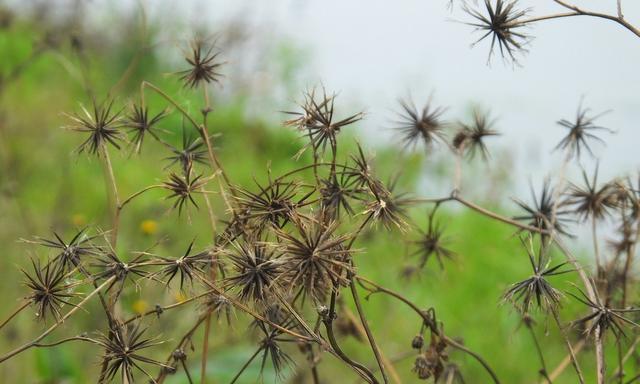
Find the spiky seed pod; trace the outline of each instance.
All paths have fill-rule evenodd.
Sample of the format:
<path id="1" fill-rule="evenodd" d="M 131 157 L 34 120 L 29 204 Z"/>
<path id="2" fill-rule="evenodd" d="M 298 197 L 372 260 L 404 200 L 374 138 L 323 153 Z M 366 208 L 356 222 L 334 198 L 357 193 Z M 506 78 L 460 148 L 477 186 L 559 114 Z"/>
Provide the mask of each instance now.
<path id="1" fill-rule="evenodd" d="M 525 9 L 521 10 L 516 8 L 517 4 L 517 0 L 495 0 L 495 7 L 490 0 L 484 0 L 484 4 L 486 9 L 486 15 L 477 10 L 464 6 L 463 10 L 477 21 L 468 23 L 467 24 L 484 34 L 472 44 L 475 45 L 486 38 L 491 34 L 491 42 L 487 62 L 489 64 L 497 41 L 500 52 L 503 59 L 510 58 L 513 63 L 517 63 L 516 53 L 527 53 L 524 47 L 531 37 L 517 30 L 525 26 L 522 22 L 524 16 L 526 16 L 529 10 Z"/>
<path id="2" fill-rule="evenodd" d="M 207 250 L 193 255 L 191 255 L 194 242 L 192 241 L 183 255 L 177 258 L 155 257 L 155 263 L 161 267 L 160 270 L 155 273 L 151 276 L 160 275 L 168 280 L 164 283 L 168 286 L 175 277 L 179 276 L 180 282 L 179 286 L 181 291 L 184 289 L 184 283 L 187 282 L 192 283 L 195 276 L 199 273 L 203 273 L 204 268 L 211 264 L 211 252 Z"/>
<path id="3" fill-rule="evenodd" d="M 353 201 L 359 201 L 363 200 L 362 194 L 366 189 L 350 185 L 349 178 L 344 172 L 328 177 L 320 180 L 321 186 L 319 190 L 321 198 L 321 205 L 322 209 L 329 214 L 330 218 L 335 219 L 339 219 L 341 211 L 345 211 L 348 215 L 353 216 L 355 213 L 351 205 Z"/>
<path id="4" fill-rule="evenodd" d="M 413 202 L 406 194 L 393 194 L 395 182 L 391 183 L 388 190 L 381 181 L 375 181 L 369 185 L 370 191 L 374 198 L 374 200 L 368 203 L 363 214 L 370 215 L 373 220 L 371 224 L 381 223 L 388 230 L 396 228 L 403 232 L 407 230 L 409 226 L 407 221 L 408 217 L 404 208 Z"/>
<path id="5" fill-rule="evenodd" d="M 73 124 L 67 128 L 77 132 L 88 133 L 89 137 L 77 148 L 77 153 L 87 152 L 91 154 L 98 154 L 102 147 L 108 143 L 114 146 L 115 148 L 120 149 L 120 142 L 124 140 L 124 135 L 119 129 L 122 125 L 121 111 L 112 112 L 114 100 L 109 100 L 99 104 L 94 101 L 91 113 L 83 106 L 81 106 L 82 114 L 66 114 L 71 120 Z"/>
<path id="6" fill-rule="evenodd" d="M 415 359 L 413 370 L 417 375 L 420 380 L 426 380 L 432 378 L 436 381 L 439 379 L 444 371 L 444 366 L 448 359 L 447 353 L 445 352 L 446 344 L 438 339 L 440 338 L 432 336 L 432 337 L 429 347 Z"/>
<path id="7" fill-rule="evenodd" d="M 439 141 L 444 142 L 446 139 L 443 131 L 447 124 L 440 118 L 446 109 L 441 107 L 432 107 L 430 103 L 425 104 L 420 113 L 411 101 L 400 100 L 400 104 L 403 112 L 399 113 L 400 119 L 397 123 L 396 129 L 401 136 L 401 141 L 403 142 L 405 149 L 409 149 L 414 148 L 421 140 L 427 149 L 431 149 L 435 143 Z"/>
<path id="8" fill-rule="evenodd" d="M 365 154 L 360 144 L 358 142 L 357 145 L 358 151 L 356 155 L 351 154 L 350 158 L 354 165 L 345 168 L 340 172 L 346 176 L 348 186 L 354 188 L 361 188 L 365 186 L 373 184 L 376 180 L 373 173 L 373 169 L 370 163 L 371 161 Z"/>
<path id="9" fill-rule="evenodd" d="M 471 124 L 459 123 L 459 129 L 452 142 L 452 146 L 462 154 L 464 153 L 468 158 L 472 159 L 478 151 L 481 153 L 482 159 L 486 161 L 489 156 L 489 152 L 484 140 L 488 137 L 500 135 L 492 127 L 495 121 L 490 120 L 488 114 L 475 109 L 473 112 L 473 121 Z"/>
<path id="10" fill-rule="evenodd" d="M 276 234 L 280 240 L 282 254 L 283 252 L 281 275 L 278 280 L 281 286 L 287 286 L 293 289 L 302 287 L 307 295 L 315 301 L 322 301 L 331 290 L 348 283 L 347 274 L 351 272 L 350 258 L 352 251 L 346 248 L 345 243 L 350 237 L 349 235 L 334 235 L 338 225 L 337 221 L 325 225 L 318 221 L 309 222 L 303 221 L 296 222 L 297 236 L 277 229 Z"/>
<path id="11" fill-rule="evenodd" d="M 53 234 L 55 238 L 51 239 L 36 237 L 34 241 L 27 240 L 27 242 L 34 243 L 49 248 L 57 249 L 59 253 L 53 258 L 52 262 L 61 265 L 65 270 L 80 265 L 82 257 L 87 256 L 99 256 L 103 251 L 104 248 L 91 242 L 101 234 L 90 236 L 86 235 L 86 228 L 80 230 L 74 235 L 70 241 L 66 242 L 55 232 Z"/>
<path id="12" fill-rule="evenodd" d="M 621 337 L 626 337 L 623 326 L 640 327 L 639 324 L 624 316 L 626 314 L 640 313 L 640 308 L 614 309 L 603 303 L 598 299 L 594 302 L 580 289 L 580 296 L 574 294 L 570 292 L 567 293 L 583 304 L 590 308 L 590 314 L 572 322 L 572 325 L 581 327 L 585 329 L 585 335 L 591 335 L 599 326 L 603 335 L 607 330 L 611 330 L 617 340 Z"/>
<path id="13" fill-rule="evenodd" d="M 533 243 L 531 237 L 528 237 L 528 243 L 521 239 L 523 245 L 526 250 L 532 269 L 532 273 L 531 277 L 519 282 L 513 284 L 504 294 L 503 299 L 512 303 L 521 314 L 528 316 L 535 299 L 535 306 L 544 312 L 549 312 L 556 313 L 562 297 L 561 293 L 552 286 L 547 280 L 550 277 L 572 272 L 572 270 L 562 270 L 560 269 L 568 263 L 563 263 L 550 267 L 550 261 L 548 257 L 541 253 L 545 251 L 541 249 L 537 257 L 533 248 Z"/>
<path id="14" fill-rule="evenodd" d="M 328 144 L 335 153 L 337 142 L 337 136 L 343 127 L 354 123 L 362 119 L 365 115 L 361 112 L 355 114 L 338 121 L 334 120 L 334 103 L 336 95 L 328 96 L 324 87 L 322 90 L 322 96 L 317 97 L 315 89 L 309 92 L 305 95 L 305 102 L 300 105 L 302 112 L 286 112 L 300 117 L 285 122 L 286 125 L 293 125 L 298 127 L 308 137 L 309 142 L 298 154 L 299 157 L 307 147 L 311 147 L 316 155 L 324 154 Z"/>
<path id="15" fill-rule="evenodd" d="M 179 215 L 181 214 L 183 209 L 189 202 L 197 209 L 199 208 L 193 196 L 196 193 L 202 193 L 201 188 L 205 185 L 207 181 L 202 179 L 202 175 L 198 175 L 194 177 L 191 176 L 192 172 L 188 171 L 183 177 L 175 173 L 170 173 L 168 181 L 163 182 L 163 187 L 171 192 L 171 195 L 167 196 L 166 199 L 174 199 L 173 209 L 178 208 Z"/>
<path id="16" fill-rule="evenodd" d="M 205 313 L 215 313 L 219 321 L 223 316 L 229 326 L 232 322 L 232 317 L 234 313 L 234 307 L 231 301 L 226 297 L 215 293 L 211 293 L 205 297 L 202 306 L 202 311 Z"/>
<path id="17" fill-rule="evenodd" d="M 123 281 L 132 276 L 144 277 L 149 275 L 148 274 L 141 265 L 145 260 L 145 254 L 140 254 L 136 256 L 131 260 L 127 262 L 122 261 L 114 252 L 108 252 L 105 254 L 97 257 L 95 262 L 90 265 L 98 269 L 98 272 L 93 274 L 94 278 L 99 279 L 105 278 L 106 279 L 115 276 L 117 281 Z"/>
<path id="18" fill-rule="evenodd" d="M 590 109 L 583 109 L 580 104 L 574 121 L 563 119 L 559 120 L 557 124 L 569 130 L 568 133 L 558 144 L 555 148 L 556 150 L 561 149 L 566 151 L 569 157 L 574 157 L 579 159 L 583 150 L 587 150 L 590 155 L 594 157 L 589 141 L 596 141 L 605 144 L 604 140 L 594 134 L 595 132 L 602 131 L 613 133 L 613 131 L 607 128 L 594 124 L 595 120 L 601 116 L 606 112 L 591 117 L 587 115 Z"/>
<path id="19" fill-rule="evenodd" d="M 446 247 L 448 240 L 444 235 L 444 228 L 431 220 L 429 220 L 429 224 L 427 230 L 424 232 L 420 231 L 420 238 L 411 242 L 413 244 L 417 245 L 417 250 L 411 255 L 419 255 L 420 257 L 419 267 L 423 268 L 431 257 L 435 256 L 442 270 L 444 267 L 444 258 L 450 259 L 454 257 L 455 253 Z"/>
<path id="20" fill-rule="evenodd" d="M 194 88 L 203 83 L 208 84 L 214 82 L 219 84 L 222 75 L 219 71 L 221 66 L 225 63 L 217 61 L 220 52 L 214 52 L 214 46 L 205 47 L 204 42 L 197 39 L 191 42 L 191 50 L 190 55 L 184 58 L 190 66 L 190 68 L 179 72 L 180 78 L 184 83 L 185 87 Z"/>
<path id="21" fill-rule="evenodd" d="M 60 311 L 62 306 L 66 304 L 71 306 L 75 306 L 68 300 L 78 295 L 72 292 L 73 285 L 66 282 L 67 275 L 61 264 L 51 263 L 42 266 L 38 260 L 31 259 L 34 274 L 30 274 L 23 270 L 22 271 L 26 278 L 25 286 L 31 291 L 27 298 L 36 308 L 36 317 L 45 321 L 48 314 L 52 315 L 56 321 L 62 317 Z"/>
<path id="22" fill-rule="evenodd" d="M 266 361 L 270 358 L 273 367 L 277 377 L 281 378 L 284 368 L 295 363 L 293 360 L 282 348 L 280 343 L 292 341 L 284 338 L 281 330 L 269 326 L 262 322 L 257 322 L 257 325 L 264 337 L 259 342 L 259 349 L 262 353 L 261 365 L 260 372 L 262 373 L 266 365 Z M 289 319 L 279 324 L 285 328 L 291 328 L 295 323 Z"/>
<path id="23" fill-rule="evenodd" d="M 118 375 L 122 380 L 130 383 L 134 383 L 134 371 L 137 370 L 141 372 L 153 382 L 156 380 L 144 369 L 141 363 L 153 365 L 160 367 L 169 367 L 162 363 L 140 354 L 144 350 L 162 344 L 157 338 L 143 338 L 146 329 L 141 328 L 139 323 L 136 324 L 118 325 L 115 329 L 111 330 L 110 335 L 101 335 L 97 342 L 106 349 L 103 358 L 107 367 L 99 381 L 101 383 L 113 381 Z"/>
<path id="24" fill-rule="evenodd" d="M 616 207 L 617 198 L 613 195 L 615 191 L 610 183 L 597 187 L 598 166 L 596 168 L 591 182 L 583 169 L 582 174 L 585 185 L 581 187 L 572 183 L 569 191 L 567 203 L 569 206 L 573 206 L 573 211 L 583 222 L 590 218 L 601 220 L 610 215 L 610 211 Z"/>
<path id="25" fill-rule="evenodd" d="M 526 212 L 522 215 L 516 216 L 513 219 L 518 220 L 529 221 L 529 226 L 548 231 L 552 229 L 550 226 L 553 222 L 553 229 L 562 234 L 572 236 L 568 233 L 565 225 L 568 220 L 567 215 L 571 212 L 563 208 L 566 203 L 561 201 L 556 204 L 556 198 L 554 190 L 550 185 L 547 179 L 545 180 L 539 200 L 532 187 L 531 192 L 534 203 L 530 205 L 518 199 L 514 199 L 515 203 L 521 207 Z M 554 206 L 555 208 L 555 219 L 554 216 Z"/>
<path id="26" fill-rule="evenodd" d="M 280 229 L 296 215 L 296 210 L 305 204 L 305 200 L 314 192 L 311 191 L 301 197 L 296 198 L 300 190 L 300 183 L 294 181 L 286 182 L 281 181 L 271 182 L 266 186 L 262 186 L 255 181 L 259 191 L 256 193 L 238 187 L 236 199 L 241 207 L 246 210 L 248 218 L 256 221 L 260 229 L 264 228 L 267 224 L 272 224 Z"/>
<path id="27" fill-rule="evenodd" d="M 204 147 L 203 141 L 198 137 L 189 136 L 183 128 L 182 142 L 182 146 L 181 148 L 170 146 L 170 149 L 173 154 L 165 158 L 169 162 L 165 169 L 167 169 L 177 163 L 179 163 L 184 174 L 186 174 L 191 168 L 192 170 L 194 163 L 207 164 L 207 151 Z"/>
<path id="28" fill-rule="evenodd" d="M 150 117 L 148 107 L 144 107 L 134 104 L 132 107 L 130 112 L 124 121 L 123 126 L 127 128 L 132 136 L 132 143 L 135 152 L 140 153 L 146 135 L 150 135 L 157 140 L 160 140 L 156 132 L 157 127 L 156 126 L 163 118 L 167 116 L 168 111 L 164 110 L 152 117 Z"/>
<path id="29" fill-rule="evenodd" d="M 251 301 L 257 304 L 265 304 L 272 296 L 270 292 L 273 289 L 277 289 L 275 282 L 280 272 L 280 266 L 278 260 L 274 257 L 274 253 L 266 243 L 255 241 L 247 241 L 249 242 L 232 243 L 235 250 L 229 253 L 229 258 L 235 273 L 227 277 L 224 281 L 224 286 L 229 290 L 239 291 L 239 298 L 243 301 Z"/>
<path id="30" fill-rule="evenodd" d="M 412 340 L 411 347 L 418 350 L 422 349 L 422 348 L 424 344 L 424 336 L 421 334 L 417 334 Z"/>

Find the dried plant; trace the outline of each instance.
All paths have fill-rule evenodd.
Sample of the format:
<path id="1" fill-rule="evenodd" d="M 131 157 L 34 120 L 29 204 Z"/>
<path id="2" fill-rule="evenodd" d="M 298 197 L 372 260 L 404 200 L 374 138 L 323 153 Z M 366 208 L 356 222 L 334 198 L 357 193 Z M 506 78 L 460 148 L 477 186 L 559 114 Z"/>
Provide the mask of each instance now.
<path id="1" fill-rule="evenodd" d="M 365 277 L 371 267 L 367 248 L 372 239 L 407 237 L 406 256 L 417 256 L 418 262 L 403 269 L 400 246 L 383 259 L 384 273 L 415 275 L 434 257 L 443 271 L 455 255 L 452 237 L 445 235 L 443 217 L 434 218 L 439 207 L 454 203 L 518 230 L 531 268 L 528 277 L 509 286 L 502 299 L 513 304 L 534 339 L 541 366 L 539 373 L 548 383 L 561 373 L 546 370 L 544 342 L 553 342 L 556 332 L 541 342 L 536 338 L 535 315 L 552 316 L 579 382 L 586 382 L 580 363 L 595 353 L 597 384 L 605 384 L 609 348 L 607 330 L 613 334 L 621 362 L 624 347 L 636 348 L 620 336 L 637 335 L 636 249 L 640 224 L 640 186 L 626 176 L 598 185 L 598 168 L 590 180 L 583 170 L 583 186 L 565 179 L 570 172 L 545 181 L 540 195 L 532 191 L 533 203 L 514 200 L 523 213 L 511 218 L 466 199 L 460 182 L 462 158 L 480 155 L 485 162 L 490 160 L 486 139 L 499 136 L 489 115 L 475 109 L 471 121 L 450 125 L 443 117 L 445 109 L 428 103 L 419 111 L 410 101 L 400 101 L 401 115 L 393 132 L 406 149 L 421 144 L 431 153 L 446 143 L 445 156 L 455 156 L 456 172 L 450 192 L 442 197 L 423 197 L 415 187 L 406 194 L 396 192 L 396 179 L 384 184 L 364 146 L 346 142 L 340 132 L 349 125 L 366 123 L 363 112 L 337 117 L 337 95 L 322 88 L 311 88 L 283 125 L 300 131 L 298 161 L 256 172 L 254 185 L 248 185 L 224 166 L 242 153 L 218 151 L 227 144 L 209 118 L 214 113 L 208 87 L 221 81 L 223 68 L 213 44 L 196 39 L 185 59 L 190 66 L 170 81 L 182 84 L 176 96 L 149 81 L 142 81 L 137 95 L 122 95 L 140 101 L 124 114 L 114 106 L 112 90 L 104 103 L 95 102 L 99 90 L 91 88 L 92 110 L 70 115 L 70 129 L 86 134 L 76 151 L 97 155 L 102 161 L 108 196 L 108 231 L 80 229 L 68 241 L 61 235 L 24 241 L 50 253 L 46 263 L 34 256 L 31 271 L 25 272 L 27 293 L 18 308 L 0 325 L 0 330 L 32 305 L 39 319 L 52 318 L 52 323 L 42 334 L 0 356 L 1 364 L 32 348 L 51 348 L 70 341 L 88 342 L 102 351 L 98 382 L 164 382 L 168 375 L 183 375 L 192 384 L 193 358 L 200 359 L 201 382 L 206 381 L 208 362 L 229 342 L 218 338 L 212 347 L 213 335 L 228 335 L 231 342 L 238 342 L 244 327 L 258 334 L 256 351 L 239 367 L 231 383 L 238 381 L 257 358 L 262 376 L 269 362 L 281 382 L 290 370 L 302 382 L 348 381 L 352 378 L 335 379 L 335 369 L 323 370 L 330 364 L 343 364 L 355 378 L 371 384 L 399 382 L 395 361 L 386 356 L 390 341 L 371 320 L 370 306 L 360 296 L 386 295 L 389 314 L 403 304 L 420 323 L 420 333 L 407 333 L 406 351 L 414 360 L 413 369 L 403 366 L 402 376 L 442 383 L 462 383 L 467 364 L 479 363 L 488 375 L 473 381 L 501 383 L 490 362 L 447 332 L 433 309 L 412 301 L 413 291 L 396 292 Z M 618 16 L 588 11 L 563 1 L 553 1 L 568 12 L 543 16 L 530 16 L 534 11 L 509 0 L 485 0 L 481 11 L 464 2 L 463 10 L 475 20 L 469 23 L 485 34 L 475 43 L 491 37 L 489 58 L 497 47 L 505 60 L 516 62 L 531 37 L 523 32 L 526 26 L 545 20 L 573 16 L 592 16 L 616 22 L 640 37 L 640 31 L 624 19 L 619 1 Z M 160 251 L 128 249 L 141 245 L 125 221 L 133 201 L 145 199 L 147 190 L 163 189 L 171 207 L 166 213 L 176 234 Z M 121 175 L 114 171 L 114 164 L 127 168 L 127 161 L 112 163 L 109 156 L 124 147 L 127 130 L 132 151 L 140 154 L 151 138 L 162 145 L 153 147 L 166 162 L 155 170 L 170 172 L 164 182 L 144 186 L 132 195 L 122 195 Z M 558 124 L 569 131 L 556 148 L 567 153 L 561 170 L 573 166 L 594 141 L 602 141 L 595 132 L 611 130 L 595 125 L 596 117 L 580 106 L 575 121 L 559 120 Z M 573 240 L 568 231 L 591 220 L 595 268 L 590 269 L 590 259 L 574 256 L 565 241 Z M 77 311 L 88 311 L 95 322 L 77 322 L 81 327 L 104 326 L 93 339 L 88 332 L 52 343 L 42 341 L 65 324 L 73 324 Z M 580 341 L 593 340 L 595 348 L 577 348 L 559 319 L 573 314 L 564 307 L 583 304 L 585 312 L 570 323 L 585 331 Z M 601 255 L 597 232 L 605 218 L 613 224 L 616 240 Z M 582 283 L 578 294 L 563 296 L 553 280 L 560 275 Z M 176 258 L 173 246 L 197 230 L 207 231 L 203 247 L 193 241 Z M 198 228 L 180 215 L 192 205 L 211 227 Z M 343 348 L 342 343 L 350 335 L 367 352 L 360 354 L 355 347 Z M 146 301 L 169 297 L 174 293 L 175 301 L 149 307 Z M 134 296 L 142 302 L 134 311 L 123 306 Z M 429 206 L 426 216 L 414 214 L 423 204 Z M 184 123 L 168 130 L 176 116 Z M 503 261 L 524 265 L 523 257 Z M 190 95 L 190 90 L 202 87 L 202 95 Z M 192 115 L 190 105 L 203 106 Z M 456 359 L 459 352 L 474 359 Z M 139 180 L 127 180 L 126 189 Z M 172 342 L 166 351 L 159 345 Z M 310 148 L 310 156 L 300 156 Z"/>

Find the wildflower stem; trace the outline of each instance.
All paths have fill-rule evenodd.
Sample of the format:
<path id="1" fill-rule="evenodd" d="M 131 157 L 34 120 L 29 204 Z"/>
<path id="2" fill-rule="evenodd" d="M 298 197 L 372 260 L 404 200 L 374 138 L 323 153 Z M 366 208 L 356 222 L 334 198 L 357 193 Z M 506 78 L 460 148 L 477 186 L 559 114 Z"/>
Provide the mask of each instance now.
<path id="1" fill-rule="evenodd" d="M 234 377 L 230 383 L 230 384 L 234 384 L 248 367 L 251 363 L 258 355 L 261 351 L 263 347 L 259 347 L 245 363 Z"/>
<path id="2" fill-rule="evenodd" d="M 192 124 L 200 133 L 207 147 L 210 159 L 217 169 L 219 169 L 224 180 L 227 186 L 233 193 L 233 189 L 231 188 L 231 184 L 226 173 L 212 147 L 208 134 L 202 125 L 197 122 L 187 111 L 165 92 L 153 84 L 146 81 L 143 81 L 141 85 L 141 98 L 144 99 L 144 88 L 150 88 L 178 109 L 179 112 L 189 120 Z"/>
<path id="3" fill-rule="evenodd" d="M 356 306 L 357 311 L 366 334 L 368 340 L 372 349 L 385 383 L 388 383 L 388 380 L 385 368 L 380 355 L 380 352 L 376 343 L 372 332 L 370 329 L 363 309 L 361 303 L 357 289 L 355 285 L 355 280 L 352 275 L 352 277 L 350 280 L 350 288 L 353 299 Z"/>
<path id="4" fill-rule="evenodd" d="M 119 227 L 120 203 L 117 186 L 112 165 L 106 144 L 102 143 L 101 149 L 104 160 L 105 174 L 108 180 L 108 189 L 109 187 L 113 206 L 112 211 L 113 216 L 112 219 L 112 228 L 110 241 L 111 246 L 115 251 Z"/>
<path id="5" fill-rule="evenodd" d="M 548 378 L 553 381 L 563 372 L 570 363 L 573 363 L 574 359 L 570 351 L 565 357 L 551 373 Z M 579 340 L 576 344 L 572 346 L 573 355 L 577 355 L 585 346 L 585 338 Z M 545 384 L 543 381 L 539 384 Z"/>
<path id="6" fill-rule="evenodd" d="M 402 302 L 408 306 L 421 317 L 427 326 L 434 331 L 438 331 L 437 326 L 425 311 L 421 310 L 418 306 L 403 296 L 391 290 L 381 286 L 366 278 L 358 275 L 354 276 L 354 278 L 359 281 L 368 284 L 372 286 L 371 292 L 374 293 L 378 292 L 386 294 Z M 495 384 L 501 384 L 495 373 L 488 364 L 481 356 L 459 343 L 443 334 L 442 337 L 447 344 L 468 354 L 477 360 L 489 374 Z"/>
<path id="7" fill-rule="evenodd" d="M 551 310 L 552 314 L 556 324 L 563 339 L 568 349 L 572 364 L 577 375 L 580 383 L 584 384 L 584 377 L 579 365 L 574 349 L 569 340 L 562 327 L 558 314 L 555 310 Z"/>
<path id="8" fill-rule="evenodd" d="M 33 340 L 0 357 L 0 364 L 16 355 L 37 345 L 42 340 L 52 332 L 67 319 L 83 306 L 87 302 L 95 295 L 101 291 L 104 287 L 112 283 L 116 277 L 112 276 L 90 293 L 54 324 L 39 336 Z"/>
<path id="9" fill-rule="evenodd" d="M 604 351 L 602 330 L 601 326 L 598 324 L 595 329 L 594 336 L 594 341 L 596 353 L 597 382 L 599 384 L 604 384 L 606 375 L 606 364 L 604 358 Z"/>
<path id="10" fill-rule="evenodd" d="M 333 320 L 335 316 L 336 297 L 337 293 L 334 289 L 331 295 L 330 306 L 328 315 L 322 317 L 322 322 L 325 327 L 329 343 L 340 359 L 352 367 L 368 382 L 372 384 L 378 384 L 379 382 L 375 376 L 368 368 L 352 359 L 342 351 L 337 341 L 333 328 Z"/>
<path id="11" fill-rule="evenodd" d="M 595 216 L 592 216 L 591 221 L 592 240 L 593 242 L 594 251 L 596 266 L 596 274 L 598 274 L 602 265 L 601 263 L 597 235 L 597 229 L 596 220 Z"/>
<path id="12" fill-rule="evenodd" d="M 8 317 L 8 318 L 3 321 L 0 325 L 0 329 L 1 329 L 7 324 L 17 315 L 28 306 L 31 302 L 31 300 L 25 300 L 22 304 L 17 307 Z"/>
<path id="13" fill-rule="evenodd" d="M 622 12 L 620 2 L 618 2 L 618 15 L 613 15 L 597 12 L 589 11 L 568 3 L 562 0 L 553 0 L 554 2 L 567 9 L 571 10 L 571 12 L 548 15 L 519 20 L 513 26 L 523 25 L 538 22 L 538 21 L 555 19 L 567 17 L 580 16 L 589 16 L 609 20 L 619 24 L 640 38 L 640 30 L 625 20 Z"/>
<path id="14" fill-rule="evenodd" d="M 163 185 L 155 184 L 157 185 L 153 185 L 143 188 L 143 189 L 136 192 L 125 199 L 118 204 L 118 210 L 122 210 L 126 204 L 127 205 L 132 200 L 147 191 L 157 188 L 163 188 Z"/>

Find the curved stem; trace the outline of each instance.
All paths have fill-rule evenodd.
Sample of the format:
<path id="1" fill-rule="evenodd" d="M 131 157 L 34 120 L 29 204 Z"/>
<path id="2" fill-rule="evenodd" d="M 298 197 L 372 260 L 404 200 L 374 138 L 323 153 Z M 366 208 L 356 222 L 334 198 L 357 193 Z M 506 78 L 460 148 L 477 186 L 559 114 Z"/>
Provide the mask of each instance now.
<path id="1" fill-rule="evenodd" d="M 10 314 L 8 318 L 3 321 L 0 325 L 0 329 L 1 329 L 7 324 L 17 315 L 28 306 L 31 302 L 31 300 L 25 300 L 19 307 Z"/>
<path id="2" fill-rule="evenodd" d="M 375 291 L 384 293 L 404 303 L 408 306 L 422 318 L 426 325 L 427 325 L 433 330 L 437 330 L 437 326 L 429 316 L 416 305 L 401 295 L 391 290 L 381 286 L 361 276 L 354 276 L 354 278 L 362 282 L 364 282 L 374 287 Z M 459 343 L 443 334 L 442 336 L 443 340 L 449 345 L 466 353 L 475 358 L 485 369 L 489 374 L 495 384 L 501 384 L 495 373 L 488 364 L 481 356 Z"/>
<path id="3" fill-rule="evenodd" d="M 248 367 L 254 359 L 255 359 L 262 349 L 263 348 L 258 348 L 242 367 L 239 372 L 235 375 L 230 384 L 234 384 L 242 374 Z"/>
<path id="4" fill-rule="evenodd" d="M 350 280 L 350 288 L 353 299 L 361 322 L 363 326 L 368 340 L 375 357 L 377 363 L 383 377 L 384 382 L 388 384 L 388 379 L 386 373 L 380 354 L 380 352 L 376 343 L 372 332 L 369 327 L 366 317 L 362 308 L 360 300 L 355 283 L 353 277 Z"/>
<path id="5" fill-rule="evenodd" d="M 115 278 L 115 275 L 104 282 L 94 290 L 90 293 L 80 302 L 76 305 L 68 312 L 54 324 L 45 331 L 39 336 L 33 340 L 27 343 L 0 357 L 0 364 L 7 360 L 18 354 L 35 346 L 43 339 L 56 329 L 61 324 L 78 310 L 95 295 L 106 286 L 112 283 Z"/>

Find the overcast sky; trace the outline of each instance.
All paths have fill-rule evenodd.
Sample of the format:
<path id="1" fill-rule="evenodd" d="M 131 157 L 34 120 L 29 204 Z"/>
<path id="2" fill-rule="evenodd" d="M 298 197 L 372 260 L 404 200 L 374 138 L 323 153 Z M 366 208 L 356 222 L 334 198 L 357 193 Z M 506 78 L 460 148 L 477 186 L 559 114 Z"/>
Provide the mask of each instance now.
<path id="1" fill-rule="evenodd" d="M 242 13 L 251 24 L 270 31 L 268 38 L 286 37 L 311 52 L 310 66 L 304 70 L 308 79 L 322 82 L 329 88 L 340 92 L 340 99 L 351 105 L 360 106 L 368 111 L 367 134 L 386 141 L 390 132 L 386 129 L 397 107 L 396 99 L 410 93 L 419 105 L 432 94 L 434 103 L 450 107 L 446 115 L 452 119 L 463 118 L 472 102 L 487 107 L 500 119 L 496 127 L 504 134 L 492 144 L 513 149 L 525 179 L 540 180 L 559 158 L 550 152 L 565 132 L 555 122 L 561 118 L 574 118 L 580 99 L 595 113 L 612 110 L 597 121 L 602 125 L 616 130 L 617 134 L 607 137 L 607 147 L 595 145 L 604 177 L 637 170 L 640 165 L 639 147 L 640 139 L 640 39 L 613 22 L 585 17 L 545 21 L 526 30 L 536 38 L 529 45 L 529 53 L 521 59 L 521 68 L 505 64 L 497 55 L 487 67 L 488 41 L 471 48 L 471 43 L 480 36 L 470 27 L 459 22 L 469 20 L 457 1 L 452 12 L 448 9 L 446 0 L 407 0 L 391 2 L 384 0 L 334 0 L 226 1 L 195 0 L 166 5 L 200 23 L 215 23 Z M 552 1 L 520 1 L 521 6 L 535 6 L 530 14 L 537 15 L 562 12 Z M 615 13 L 615 0 L 576 0 L 580 6 Z M 640 1 L 623 1 L 626 19 L 640 23 Z M 587 162 L 586 167 L 591 169 L 593 162 Z"/>

